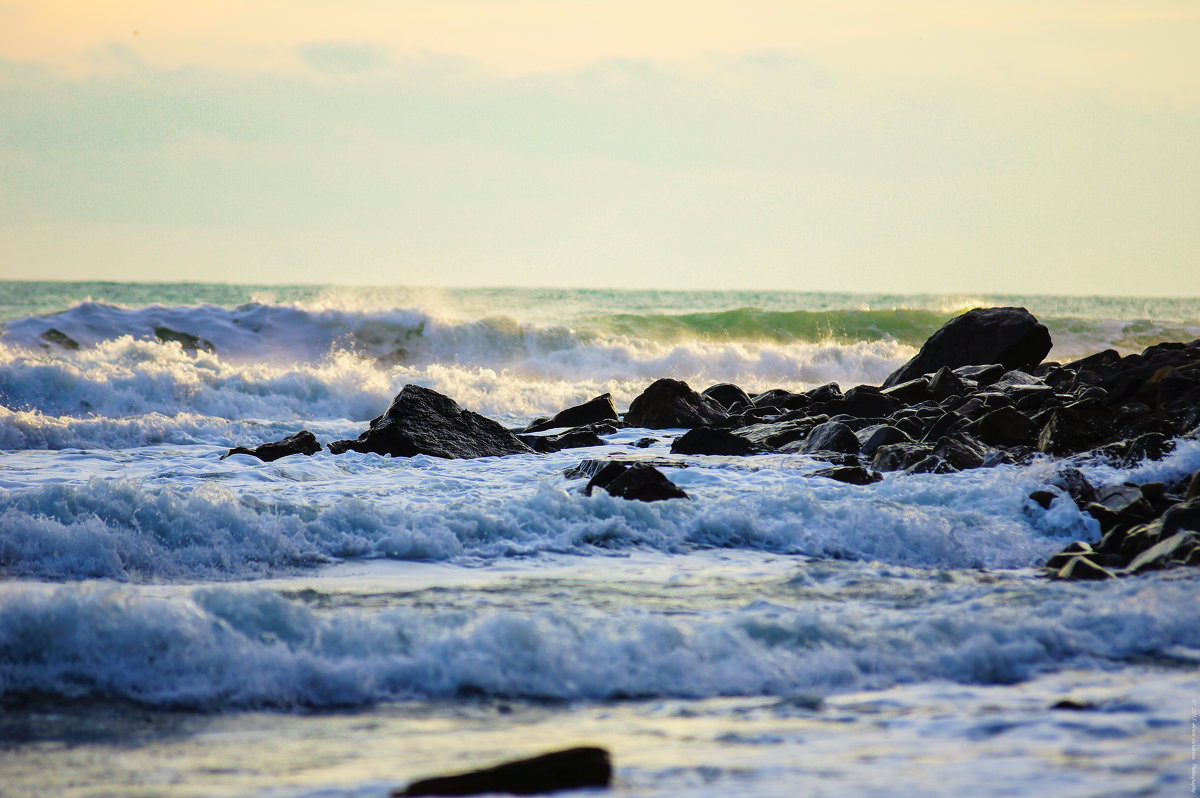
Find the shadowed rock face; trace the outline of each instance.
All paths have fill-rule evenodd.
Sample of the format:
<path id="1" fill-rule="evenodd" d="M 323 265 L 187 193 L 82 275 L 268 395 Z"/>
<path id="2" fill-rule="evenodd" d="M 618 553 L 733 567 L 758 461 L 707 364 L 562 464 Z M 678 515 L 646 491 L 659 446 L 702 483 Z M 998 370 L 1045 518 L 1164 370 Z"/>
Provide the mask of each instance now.
<path id="1" fill-rule="evenodd" d="M 1037 366 L 1050 351 L 1052 344 L 1048 329 L 1024 308 L 976 308 L 949 321 L 929 338 L 915 357 L 887 378 L 882 387 L 888 388 L 937 371 L 944 367 L 951 369 L 971 365 L 1001 364 L 1007 369 L 1029 370 Z"/>
<path id="2" fill-rule="evenodd" d="M 606 393 L 592 399 L 585 403 L 563 410 L 551 418 L 534 422 L 524 429 L 522 433 L 534 433 L 559 428 L 572 428 L 604 421 L 618 422 L 619 418 L 611 394 Z"/>
<path id="3" fill-rule="evenodd" d="M 450 398 L 429 389 L 410 384 L 406 385 L 383 414 L 372 421 L 370 427 L 354 441 L 335 441 L 328 446 L 332 453 L 339 454 L 349 450 L 408 457 L 423 454 L 451 459 L 462 459 L 528 453 L 533 451 L 497 422 L 461 408 Z"/>
<path id="4" fill-rule="evenodd" d="M 716 401 L 700 394 L 690 388 L 686 382 L 664 378 L 654 382 L 640 395 L 634 399 L 625 417 L 626 424 L 653 429 L 692 428 L 709 425 L 725 420 L 728 416 L 726 410 Z"/>
<path id="5" fill-rule="evenodd" d="M 323 449 L 311 431 L 303 430 L 278 441 L 266 443 L 254 448 L 238 447 L 231 449 L 225 454 L 221 456 L 222 460 L 234 454 L 248 454 L 256 457 L 266 462 L 271 462 L 295 454 L 301 454 L 310 456 Z"/>
<path id="6" fill-rule="evenodd" d="M 514 761 L 478 771 L 423 780 L 414 783 L 404 790 L 391 793 L 396 798 L 412 798 L 416 796 L 464 796 L 486 794 L 536 795 L 589 788 L 607 788 L 611 785 L 612 771 L 610 756 L 604 749 L 593 747 L 579 747 Z"/>

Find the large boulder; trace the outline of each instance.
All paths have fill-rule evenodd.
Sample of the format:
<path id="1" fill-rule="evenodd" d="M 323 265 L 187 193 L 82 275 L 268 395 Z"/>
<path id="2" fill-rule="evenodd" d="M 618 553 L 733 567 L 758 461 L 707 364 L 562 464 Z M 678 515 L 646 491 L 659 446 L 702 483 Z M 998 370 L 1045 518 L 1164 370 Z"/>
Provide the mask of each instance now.
<path id="1" fill-rule="evenodd" d="M 691 389 L 686 382 L 665 378 L 654 382 L 641 394 L 633 400 L 624 420 L 632 426 L 655 429 L 692 428 L 714 424 L 728 418 L 728 413 L 718 402 Z"/>
<path id="2" fill-rule="evenodd" d="M 949 321 L 929 338 L 915 357 L 888 377 L 882 385 L 886 388 L 935 372 L 944 367 L 953 369 L 963 366 L 990 364 L 1002 364 L 1005 368 L 1029 370 L 1041 363 L 1052 347 L 1049 330 L 1024 308 L 1002 307 L 998 308 L 976 308 Z"/>
<path id="3" fill-rule="evenodd" d="M 395 397 L 385 413 L 372 421 L 369 428 L 353 441 L 335 441 L 328 446 L 331 453 L 340 454 L 349 450 L 408 457 L 421 454 L 452 459 L 462 459 L 528 453 L 532 450 L 497 422 L 461 408 L 450 398 L 424 387 L 409 384 Z"/>

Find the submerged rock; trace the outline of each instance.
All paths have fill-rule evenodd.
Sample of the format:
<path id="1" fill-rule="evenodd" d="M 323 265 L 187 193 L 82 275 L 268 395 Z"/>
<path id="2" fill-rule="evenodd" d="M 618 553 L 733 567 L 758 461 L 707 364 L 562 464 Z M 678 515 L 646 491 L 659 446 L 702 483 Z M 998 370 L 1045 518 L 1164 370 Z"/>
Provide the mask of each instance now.
<path id="1" fill-rule="evenodd" d="M 295 454 L 301 454 L 310 456 L 323 449 L 311 431 L 303 430 L 278 441 L 266 443 L 254 448 L 236 447 L 221 456 L 222 460 L 232 455 L 239 454 L 248 454 L 267 462 L 271 462 Z"/>
<path id="2" fill-rule="evenodd" d="M 461 459 L 529 453 L 533 450 L 497 422 L 461 408 L 450 398 L 424 387 L 409 384 L 395 397 L 385 413 L 372 421 L 369 428 L 353 441 L 335 441 L 328 447 L 333 454 L 340 454 L 349 450 L 405 457 L 421 454 L 452 459 Z"/>
<path id="3" fill-rule="evenodd" d="M 76 351 L 80 349 L 80 344 L 64 332 L 52 327 L 44 332 L 39 337 L 48 343 L 56 345 L 70 351 Z"/>
<path id="4" fill-rule="evenodd" d="M 674 454 L 687 454 L 726 455 L 741 456 L 761 453 L 763 449 L 746 438 L 726 430 L 703 427 L 696 427 L 673 441 L 670 451 Z"/>
<path id="5" fill-rule="evenodd" d="M 663 473 L 653 466 L 642 464 L 629 465 L 615 461 L 610 461 L 596 472 L 584 490 L 585 495 L 590 495 L 595 488 L 601 488 L 612 495 L 620 498 L 650 502 L 678 498 L 688 498 L 687 494 L 667 478 Z"/>
<path id="6" fill-rule="evenodd" d="M 1031 369 L 1041 363 L 1051 349 L 1052 343 L 1048 329 L 1023 307 L 975 308 L 949 321 L 926 341 L 916 356 L 886 379 L 882 387 L 888 388 L 946 368 L 953 369 L 963 366 L 1001 364 L 1007 369 Z"/>
<path id="7" fill-rule="evenodd" d="M 460 774 L 427 779 L 415 782 L 406 789 L 392 792 L 393 798 L 415 798 L 419 796 L 467 796 L 493 793 L 520 795 L 537 795 L 569 790 L 608 788 L 612 780 L 611 758 L 606 750 L 596 747 L 578 747 L 508 762 L 492 767 Z"/>
<path id="8" fill-rule="evenodd" d="M 173 342 L 179 343 L 184 351 L 193 354 L 202 351 L 211 353 L 216 351 L 213 343 L 207 340 L 186 332 L 177 331 L 164 326 L 156 326 L 153 332 L 159 341 L 165 343 Z"/>

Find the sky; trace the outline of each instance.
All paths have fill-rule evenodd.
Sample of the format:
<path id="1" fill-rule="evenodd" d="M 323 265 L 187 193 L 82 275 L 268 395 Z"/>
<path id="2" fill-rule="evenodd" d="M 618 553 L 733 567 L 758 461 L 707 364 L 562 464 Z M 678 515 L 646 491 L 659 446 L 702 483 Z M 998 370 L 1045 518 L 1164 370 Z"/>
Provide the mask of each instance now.
<path id="1" fill-rule="evenodd" d="M 524 286 L 1200 296 L 1200 4 L 1193 0 L 960 0 L 915 3 L 808 0 L 438 0 L 254 0 L 163 3 L 158 0 L 0 0 L 0 278 L 470 286 Z"/>

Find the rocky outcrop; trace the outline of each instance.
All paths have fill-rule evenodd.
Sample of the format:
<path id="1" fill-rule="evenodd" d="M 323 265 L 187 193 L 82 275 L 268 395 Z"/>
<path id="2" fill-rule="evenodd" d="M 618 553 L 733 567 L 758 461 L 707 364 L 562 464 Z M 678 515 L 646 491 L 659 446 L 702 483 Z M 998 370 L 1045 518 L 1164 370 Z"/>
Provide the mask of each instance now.
<path id="1" fill-rule="evenodd" d="M 281 440 L 262 444 L 256 448 L 236 447 L 221 456 L 222 460 L 232 455 L 239 454 L 248 454 L 267 462 L 271 462 L 295 454 L 301 454 L 310 456 L 323 449 L 311 431 L 303 430 Z"/>
<path id="2" fill-rule="evenodd" d="M 611 759 L 607 751 L 596 747 L 578 747 L 513 761 L 476 771 L 421 780 L 391 794 L 395 798 L 415 798 L 419 796 L 465 796 L 487 794 L 537 795 L 569 790 L 606 789 L 611 785 L 612 777 Z"/>
<path id="3" fill-rule="evenodd" d="M 532 452 L 530 448 L 497 422 L 461 408 L 451 399 L 427 388 L 411 384 L 405 386 L 382 415 L 372 420 L 369 428 L 354 441 L 335 441 L 328 446 L 334 455 L 349 451 L 367 452 L 402 457 L 410 457 L 420 454 L 453 459 L 499 456 Z"/>
<path id="4" fill-rule="evenodd" d="M 610 461 L 597 471 L 585 488 L 584 493 L 589 496 L 595 488 L 602 488 L 610 494 L 619 498 L 650 502 L 678 498 L 688 498 L 687 494 L 672 482 L 654 466 L 640 463 L 628 464 L 616 461 Z"/>
<path id="5" fill-rule="evenodd" d="M 215 352 L 215 346 L 208 340 L 186 332 L 177 331 L 164 326 L 155 326 L 154 331 L 157 340 L 164 343 L 177 342 L 186 353 L 195 354 L 200 351 L 209 352 Z"/>
<path id="6" fill-rule="evenodd" d="M 653 429 L 690 428 L 709 425 L 726 420 L 729 414 L 719 403 L 692 390 L 685 381 L 671 379 L 660 379 L 651 384 L 645 391 L 633 400 L 624 420 L 628 425 Z"/>
<path id="7" fill-rule="evenodd" d="M 916 356 L 886 379 L 882 385 L 886 389 L 943 369 L 955 369 L 959 367 L 998 364 L 1007 369 L 1030 370 L 1042 362 L 1051 349 L 1052 343 L 1048 329 L 1024 308 L 1003 307 L 999 308 L 976 308 L 949 321 L 928 339 Z"/>
<path id="8" fill-rule="evenodd" d="M 560 428 L 573 428 L 600 422 L 620 422 L 619 416 L 614 405 L 611 394 L 605 393 L 590 400 L 586 403 L 568 408 L 549 418 L 539 419 L 520 432 L 533 433 Z"/>

